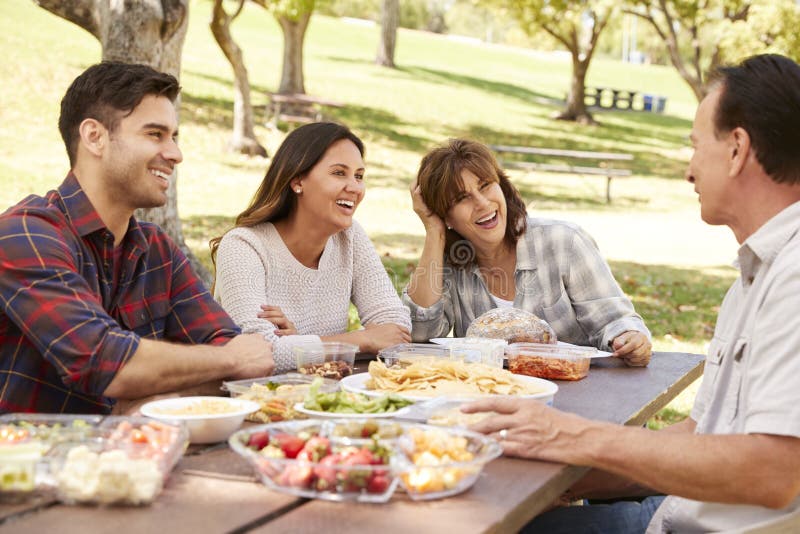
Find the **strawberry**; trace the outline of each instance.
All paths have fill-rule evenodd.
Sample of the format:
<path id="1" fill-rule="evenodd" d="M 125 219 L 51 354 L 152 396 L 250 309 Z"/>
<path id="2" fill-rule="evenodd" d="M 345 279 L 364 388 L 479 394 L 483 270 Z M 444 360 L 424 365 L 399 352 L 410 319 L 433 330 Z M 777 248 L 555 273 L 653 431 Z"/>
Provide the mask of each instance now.
<path id="1" fill-rule="evenodd" d="M 316 462 L 325 457 L 331 454 L 330 442 L 327 438 L 316 436 L 312 436 L 305 443 L 300 452 L 304 454 L 302 459 L 309 461 Z M 299 458 L 299 453 L 295 455 Z"/>
<path id="2" fill-rule="evenodd" d="M 306 442 L 301 438 L 297 436 L 286 434 L 277 434 L 272 437 L 271 444 L 280 448 L 284 453 L 287 458 L 294 459 L 303 448 Z"/>
<path id="3" fill-rule="evenodd" d="M 270 440 L 270 436 L 268 432 L 264 431 L 251 434 L 247 442 L 247 446 L 256 450 L 260 450 L 264 448 L 268 444 Z"/>
<path id="4" fill-rule="evenodd" d="M 302 488 L 306 488 L 310 487 L 313 475 L 311 467 L 306 465 L 295 464 L 293 465 L 288 465 L 278 477 L 277 483 L 281 485 Z"/>
<path id="5" fill-rule="evenodd" d="M 332 454 L 321 459 L 318 465 L 314 467 L 313 472 L 317 479 L 315 485 L 316 489 L 320 491 L 325 491 L 336 490 L 338 470 L 333 467 L 341 462 L 341 456 L 337 454 Z"/>
<path id="6" fill-rule="evenodd" d="M 370 478 L 367 483 L 366 490 L 371 493 L 384 493 L 387 489 L 390 483 L 389 478 L 384 475 L 378 475 L 376 474 Z"/>
<path id="7" fill-rule="evenodd" d="M 361 438 L 368 438 L 375 434 L 380 430 L 376 422 L 372 421 L 367 421 L 363 426 L 361 430 Z"/>

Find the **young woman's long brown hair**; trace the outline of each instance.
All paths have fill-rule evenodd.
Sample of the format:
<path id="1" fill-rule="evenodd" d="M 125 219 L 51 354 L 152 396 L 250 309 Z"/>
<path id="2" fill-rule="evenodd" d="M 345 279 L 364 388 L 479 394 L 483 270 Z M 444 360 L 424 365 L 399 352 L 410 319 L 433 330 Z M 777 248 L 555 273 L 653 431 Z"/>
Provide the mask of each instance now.
<path id="1" fill-rule="evenodd" d="M 295 178 L 305 176 L 320 160 L 331 145 L 340 140 L 347 139 L 354 143 L 363 158 L 364 154 L 364 143 L 344 125 L 330 122 L 320 122 L 304 125 L 292 131 L 285 139 L 274 155 L 264 178 L 249 205 L 235 220 L 235 227 L 250 227 L 266 222 L 273 222 L 286 218 L 296 207 L 297 200 L 290 183 Z M 216 266 L 216 255 L 222 236 L 217 236 L 210 241 L 212 263 Z"/>

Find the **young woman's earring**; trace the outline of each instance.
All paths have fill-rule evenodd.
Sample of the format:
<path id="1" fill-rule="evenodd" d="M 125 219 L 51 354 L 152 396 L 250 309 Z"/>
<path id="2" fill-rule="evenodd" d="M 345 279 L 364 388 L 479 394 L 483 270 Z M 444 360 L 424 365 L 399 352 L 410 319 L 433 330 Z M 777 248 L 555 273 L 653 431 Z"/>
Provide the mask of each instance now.
<path id="1" fill-rule="evenodd" d="M 295 189 L 295 192 L 298 194 L 302 193 L 302 189 L 298 187 L 298 188 Z"/>

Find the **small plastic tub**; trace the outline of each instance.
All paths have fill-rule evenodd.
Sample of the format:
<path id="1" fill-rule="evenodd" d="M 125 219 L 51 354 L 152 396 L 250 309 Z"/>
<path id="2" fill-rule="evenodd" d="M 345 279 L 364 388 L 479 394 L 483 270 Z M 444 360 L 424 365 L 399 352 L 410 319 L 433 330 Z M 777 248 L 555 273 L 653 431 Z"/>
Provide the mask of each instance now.
<path id="1" fill-rule="evenodd" d="M 418 343 L 404 343 L 391 346 L 383 349 L 377 354 L 384 362 L 387 367 L 391 367 L 403 361 L 409 361 L 418 358 L 450 358 L 450 351 L 448 347 L 439 345 L 433 345 Z"/>
<path id="2" fill-rule="evenodd" d="M 504 352 L 507 342 L 497 339 L 492 339 L 468 337 L 455 339 L 452 343 L 449 344 L 450 355 L 451 359 L 464 361 L 470 363 L 482 363 L 496 367 L 503 368 Z"/>
<path id="3" fill-rule="evenodd" d="M 294 405 L 304 400 L 312 382 L 316 375 L 306 375 L 298 373 L 288 373 L 269 377 L 223 382 L 222 389 L 229 392 L 231 397 L 257 402 L 260 406 L 259 410 L 246 416 L 246 420 L 261 423 L 277 422 L 306 417 L 294 410 Z M 319 391 L 323 393 L 330 393 L 339 390 L 339 385 L 337 381 L 329 379 L 324 379 Z"/>
<path id="4" fill-rule="evenodd" d="M 418 425 L 410 428 L 398 441 L 399 452 L 397 460 L 397 464 L 402 485 L 412 500 L 426 500 L 444 498 L 466 491 L 474 485 L 485 465 L 502 454 L 501 446 L 494 440 L 485 435 L 458 428 L 447 428 Z"/>
<path id="5" fill-rule="evenodd" d="M 508 368 L 512 373 L 553 380 L 580 380 L 588 375 L 591 359 L 597 350 L 590 347 L 566 347 L 548 344 L 524 343 L 513 343 L 506 348 L 506 355 L 508 359 Z"/>
<path id="6" fill-rule="evenodd" d="M 335 342 L 321 342 L 317 343 L 306 343 L 297 345 L 293 347 L 298 372 L 307 375 L 315 375 L 336 380 L 352 375 L 355 361 L 355 355 L 358 350 L 358 346 L 352 344 Z"/>

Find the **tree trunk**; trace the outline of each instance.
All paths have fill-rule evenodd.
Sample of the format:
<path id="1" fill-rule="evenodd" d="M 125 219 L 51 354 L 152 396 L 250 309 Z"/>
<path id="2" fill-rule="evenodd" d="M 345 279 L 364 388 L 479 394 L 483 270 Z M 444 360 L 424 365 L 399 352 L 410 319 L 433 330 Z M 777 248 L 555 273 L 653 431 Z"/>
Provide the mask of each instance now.
<path id="1" fill-rule="evenodd" d="M 275 16 L 282 30 L 284 42 L 282 74 L 278 92 L 284 94 L 290 94 L 294 93 L 305 94 L 303 71 L 303 45 L 305 33 L 311 16 L 311 12 L 300 14 L 295 21 L 285 15 Z"/>
<path id="2" fill-rule="evenodd" d="M 394 56 L 400 15 L 399 0 L 383 0 L 382 4 L 381 19 L 381 30 L 376 59 L 376 64 L 392 68 L 395 68 Z"/>
<path id="3" fill-rule="evenodd" d="M 571 85 L 566 104 L 565 110 L 556 115 L 556 119 L 563 120 L 574 121 L 583 124 L 596 124 L 596 122 L 588 110 L 585 104 L 585 80 L 589 64 L 588 60 L 580 60 L 578 50 L 572 51 L 572 74 Z"/>
<path id="4" fill-rule="evenodd" d="M 232 136 L 228 144 L 228 149 L 233 152 L 237 152 L 251 156 L 260 156 L 267 157 L 267 151 L 257 140 L 254 130 L 254 116 L 250 96 L 250 88 L 248 72 L 244 62 L 242 51 L 232 37 L 230 30 L 230 24 L 241 11 L 245 0 L 241 0 L 237 11 L 233 16 L 229 16 L 223 7 L 223 0 L 215 0 L 210 28 L 215 39 L 231 65 L 234 75 L 234 107 Z"/>
<path id="5" fill-rule="evenodd" d="M 182 50 L 188 23 L 188 0 L 33 0 L 41 7 L 84 28 L 102 43 L 102 60 L 114 60 L 145 64 L 179 78 Z M 177 170 L 167 192 L 167 203 L 162 207 L 136 211 L 137 218 L 155 223 L 162 227 L 187 256 L 196 274 L 209 285 L 211 281 L 211 275 L 188 248 L 183 237 L 177 206 Z"/>

